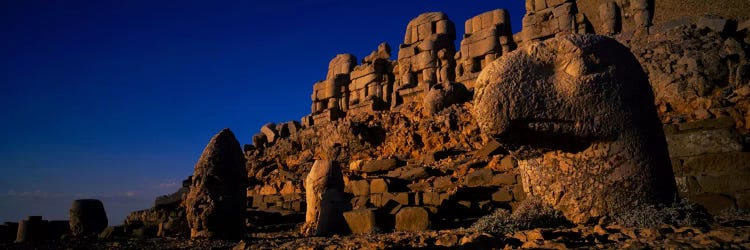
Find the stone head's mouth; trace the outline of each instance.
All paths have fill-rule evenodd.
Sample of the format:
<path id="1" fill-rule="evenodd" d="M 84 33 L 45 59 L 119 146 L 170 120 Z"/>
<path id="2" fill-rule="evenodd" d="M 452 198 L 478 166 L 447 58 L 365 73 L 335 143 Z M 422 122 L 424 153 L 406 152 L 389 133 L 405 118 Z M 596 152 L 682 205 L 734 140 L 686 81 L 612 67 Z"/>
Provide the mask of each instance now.
<path id="1" fill-rule="evenodd" d="M 565 152 L 580 152 L 589 147 L 596 138 L 587 137 L 581 136 L 580 130 L 582 126 L 579 122 L 570 120 L 552 119 L 538 119 L 518 119 L 510 121 L 509 128 L 494 139 L 503 144 L 504 148 L 515 155 L 520 158 L 534 157 L 547 151 L 558 150 Z"/>

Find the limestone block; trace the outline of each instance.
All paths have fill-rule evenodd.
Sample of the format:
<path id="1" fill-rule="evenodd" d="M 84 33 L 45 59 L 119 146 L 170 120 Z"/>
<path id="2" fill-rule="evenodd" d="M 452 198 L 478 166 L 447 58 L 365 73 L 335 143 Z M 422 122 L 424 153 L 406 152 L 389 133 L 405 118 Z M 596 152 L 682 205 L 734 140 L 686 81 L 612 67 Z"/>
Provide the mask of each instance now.
<path id="1" fill-rule="evenodd" d="M 260 195 L 273 195 L 278 194 L 278 189 L 272 185 L 266 185 L 262 186 L 259 192 Z"/>
<path id="2" fill-rule="evenodd" d="M 731 153 L 707 154 L 697 156 L 682 158 L 680 168 L 684 174 L 695 175 L 699 175 L 709 173 L 714 175 L 721 174 L 731 175 L 735 174 L 750 173 L 750 152 L 729 152 Z"/>
<path id="3" fill-rule="evenodd" d="M 370 193 L 386 193 L 389 191 L 389 187 L 390 181 L 385 179 L 380 178 L 382 179 L 375 179 L 371 181 L 370 186 Z"/>
<path id="4" fill-rule="evenodd" d="M 389 158 L 391 159 L 384 159 L 372 160 L 365 163 L 361 171 L 367 173 L 371 173 L 378 172 L 387 171 L 391 170 L 395 168 L 399 165 L 397 159 Z"/>
<path id="5" fill-rule="evenodd" d="M 329 62 L 329 66 L 327 75 L 325 79 L 334 79 L 338 75 L 345 74 L 349 74 L 357 64 L 357 60 L 355 56 L 351 54 L 338 54 Z M 331 88 L 330 84 L 327 88 Z"/>
<path id="6" fill-rule="evenodd" d="M 574 31 L 575 23 L 575 18 L 573 10 L 574 10 L 574 3 L 566 3 L 561 5 L 554 8 L 554 16 L 557 20 L 558 24 L 559 31 Z"/>
<path id="7" fill-rule="evenodd" d="M 423 204 L 427 205 L 436 206 L 441 206 L 444 200 L 445 200 L 443 196 L 441 196 L 441 194 L 437 192 L 426 192 L 422 194 L 422 198 Z"/>
<path id="8" fill-rule="evenodd" d="M 431 51 L 425 51 L 421 52 L 415 56 L 412 67 L 413 70 L 416 71 L 422 70 L 428 68 L 433 68 L 437 67 L 437 58 L 435 52 Z"/>
<path id="9" fill-rule="evenodd" d="M 434 188 L 439 191 L 445 191 L 451 189 L 456 186 L 456 185 L 451 176 L 441 176 L 436 178 L 433 182 Z"/>
<path id="10" fill-rule="evenodd" d="M 707 175 L 697 176 L 696 177 L 698 184 L 700 185 L 701 191 L 710 193 L 725 194 L 732 194 L 739 191 L 750 189 L 750 175 L 744 174 L 738 174 L 718 176 Z"/>
<path id="11" fill-rule="evenodd" d="M 430 224 L 429 214 L 425 208 L 419 207 L 405 207 L 400 209 L 396 215 L 396 219 L 395 226 L 396 231 L 422 231 L 430 229 Z"/>
<path id="12" fill-rule="evenodd" d="M 465 176 L 464 185 L 471 187 L 487 186 L 491 183 L 493 176 L 492 171 L 488 168 L 484 168 L 475 171 Z"/>
<path id="13" fill-rule="evenodd" d="M 701 16 L 698 20 L 697 24 L 698 28 L 706 28 L 719 32 L 723 32 L 727 31 L 727 27 L 729 23 L 730 22 L 726 19 L 719 17 Z"/>
<path id="14" fill-rule="evenodd" d="M 513 201 L 513 195 L 509 190 L 505 189 L 501 189 L 496 192 L 492 194 L 492 201 L 499 202 L 508 202 Z"/>
<path id="15" fill-rule="evenodd" d="M 610 1 L 604 3 L 599 6 L 599 17 L 602 24 L 601 29 L 601 33 L 606 34 L 613 34 L 617 32 L 616 27 L 618 19 L 617 14 L 617 6 L 615 2 Z"/>
<path id="16" fill-rule="evenodd" d="M 452 23 L 448 20 L 440 20 L 435 23 L 436 28 L 436 34 L 455 34 L 455 31 Z"/>
<path id="17" fill-rule="evenodd" d="M 570 2 L 570 0 L 546 0 L 547 6 L 550 7 L 555 7 L 567 2 Z"/>
<path id="18" fill-rule="evenodd" d="M 470 34 L 474 32 L 473 25 L 473 18 L 472 18 L 465 21 L 465 32 L 466 34 Z"/>
<path id="19" fill-rule="evenodd" d="M 735 194 L 735 199 L 737 206 L 738 209 L 746 210 L 750 210 L 750 192 L 745 192 Z"/>
<path id="20" fill-rule="evenodd" d="M 497 174 L 492 177 L 492 179 L 491 184 L 494 185 L 498 186 L 505 185 L 511 185 L 516 184 L 517 178 L 517 174 L 508 173 L 504 173 L 502 174 Z"/>
<path id="21" fill-rule="evenodd" d="M 735 203 L 733 199 L 725 195 L 717 194 L 701 194 L 697 195 L 693 195 L 689 197 L 689 200 L 702 206 L 707 209 L 710 214 L 716 215 L 725 210 L 735 208 Z"/>
<path id="22" fill-rule="evenodd" d="M 469 44 L 465 51 L 470 58 L 479 57 L 494 51 L 496 51 L 499 46 L 499 40 L 495 37 L 488 37 L 484 39 L 470 44 Z"/>
<path id="23" fill-rule="evenodd" d="M 278 134 L 276 130 L 276 125 L 273 123 L 268 123 L 261 127 L 261 133 L 263 133 L 266 137 L 266 138 L 269 143 L 273 143 L 276 139 L 278 136 Z"/>
<path id="24" fill-rule="evenodd" d="M 350 186 L 349 188 L 355 196 L 362 196 L 369 195 L 370 193 L 370 188 L 369 184 L 367 180 L 356 180 L 348 182 Z"/>
<path id="25" fill-rule="evenodd" d="M 525 8 L 527 12 L 531 12 L 535 11 L 535 9 L 534 5 L 536 1 L 537 0 L 526 0 L 525 3 Z"/>
<path id="26" fill-rule="evenodd" d="M 403 192 L 399 192 L 397 193 L 393 193 L 393 197 L 392 199 L 400 204 L 405 206 L 414 205 L 416 204 L 416 197 L 415 193 Z"/>
<path id="27" fill-rule="evenodd" d="M 543 10 L 547 8 L 547 5 L 545 0 L 535 0 L 534 5 L 534 9 L 535 11 L 539 11 Z"/>
<path id="28" fill-rule="evenodd" d="M 495 140 L 490 140 L 479 150 L 474 153 L 474 157 L 477 157 L 484 158 L 496 153 L 502 146 L 500 143 Z"/>
<path id="29" fill-rule="evenodd" d="M 372 209 L 359 209 L 357 210 L 349 211 L 344 213 L 343 215 L 348 226 L 352 233 L 357 234 L 366 234 L 375 232 L 380 231 L 376 224 L 377 222 L 374 210 Z"/>
<path id="30" fill-rule="evenodd" d="M 407 180 L 411 181 L 412 180 L 424 178 L 428 176 L 428 174 L 425 167 L 412 167 L 414 168 L 407 169 L 404 171 L 402 171 L 398 177 L 400 179 Z"/>
<path id="31" fill-rule="evenodd" d="M 630 5 L 631 10 L 647 10 L 649 9 L 648 0 L 630 0 Z"/>
<path id="32" fill-rule="evenodd" d="M 742 150 L 742 146 L 737 135 L 728 129 L 718 129 L 714 130 L 692 131 L 675 134 L 667 134 L 666 137 L 669 148 L 669 153 L 671 157 L 681 157 L 705 154 L 732 152 L 737 152 Z"/>

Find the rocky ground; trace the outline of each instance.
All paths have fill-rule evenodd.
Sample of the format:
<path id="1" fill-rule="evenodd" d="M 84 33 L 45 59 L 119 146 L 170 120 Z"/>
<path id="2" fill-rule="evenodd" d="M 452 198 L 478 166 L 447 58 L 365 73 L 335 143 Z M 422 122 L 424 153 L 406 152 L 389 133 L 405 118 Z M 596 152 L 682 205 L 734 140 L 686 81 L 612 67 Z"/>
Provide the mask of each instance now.
<path id="1" fill-rule="evenodd" d="M 648 228 L 627 228 L 603 223 L 598 225 L 551 228 L 539 228 L 503 234 L 490 234 L 471 229 L 458 229 L 418 232 L 400 232 L 324 237 L 302 237 L 298 232 L 299 225 L 293 229 L 274 232 L 250 233 L 247 238 L 241 241 L 205 240 L 194 240 L 178 238 L 129 239 L 100 240 L 93 238 L 65 238 L 61 240 L 37 244 L 0 244 L 1 249 L 233 249 L 417 249 L 504 249 L 508 248 L 559 249 L 573 248 L 578 249 L 683 249 L 698 248 L 721 249 L 750 249 L 750 217 L 745 214 L 726 217 L 718 217 L 707 227 L 685 227 L 665 225 Z"/>

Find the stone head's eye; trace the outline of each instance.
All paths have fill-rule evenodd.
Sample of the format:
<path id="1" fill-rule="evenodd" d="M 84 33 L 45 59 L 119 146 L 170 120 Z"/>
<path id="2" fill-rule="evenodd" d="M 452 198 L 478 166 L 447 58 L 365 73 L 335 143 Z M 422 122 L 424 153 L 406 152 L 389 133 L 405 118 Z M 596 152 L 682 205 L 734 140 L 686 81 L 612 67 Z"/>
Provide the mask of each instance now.
<path id="1" fill-rule="evenodd" d="M 586 72 L 586 65 L 584 61 L 582 59 L 578 58 L 566 58 L 563 62 L 562 67 L 562 71 L 573 77 L 579 77 L 585 74 Z"/>

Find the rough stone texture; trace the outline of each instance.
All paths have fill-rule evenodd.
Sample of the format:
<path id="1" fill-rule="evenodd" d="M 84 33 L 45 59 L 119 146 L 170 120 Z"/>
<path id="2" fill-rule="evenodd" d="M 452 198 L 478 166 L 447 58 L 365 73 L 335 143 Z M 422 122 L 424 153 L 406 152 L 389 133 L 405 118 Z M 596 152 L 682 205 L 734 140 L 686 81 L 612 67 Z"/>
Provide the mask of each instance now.
<path id="1" fill-rule="evenodd" d="M 398 231 L 422 231 L 426 230 L 430 228 L 430 224 L 429 213 L 424 208 L 420 207 L 405 207 L 400 209 L 396 215 L 395 228 Z"/>
<path id="2" fill-rule="evenodd" d="M 311 97 L 313 101 L 312 108 L 313 120 L 322 122 L 335 120 L 341 117 L 342 108 L 343 104 L 342 93 L 347 85 L 351 82 L 349 75 L 357 64 L 356 56 L 349 54 L 339 54 L 330 61 L 327 74 L 325 80 L 316 82 L 313 87 L 313 93 Z"/>
<path id="3" fill-rule="evenodd" d="M 634 57 L 626 47 L 609 38 L 591 35 L 571 35 L 548 40 L 512 53 L 495 62 L 481 73 L 476 85 L 474 114 L 483 133 L 503 143 L 518 160 L 525 190 L 529 195 L 541 197 L 544 202 L 562 211 L 567 218 L 576 223 L 586 222 L 602 216 L 616 214 L 644 203 L 668 203 L 675 199 L 676 189 L 663 132 L 658 120 L 647 78 Z"/>
<path id="4" fill-rule="evenodd" d="M 365 163 L 361 170 L 362 172 L 369 173 L 375 172 L 392 170 L 398 166 L 398 159 L 394 159 L 390 158 L 392 159 L 382 159 L 369 161 Z"/>
<path id="5" fill-rule="evenodd" d="M 461 82 L 469 88 L 473 87 L 473 82 L 476 78 L 481 70 L 497 58 L 515 49 L 515 44 L 513 40 L 510 23 L 510 16 L 507 10 L 501 9 L 498 9 L 486 12 L 468 19 L 465 23 L 465 33 L 460 44 L 460 50 L 456 55 L 456 79 Z"/>
<path id="6" fill-rule="evenodd" d="M 101 200 L 91 199 L 74 200 L 69 211 L 69 218 L 70 230 L 73 235 L 81 235 L 98 234 L 107 227 L 108 223 L 107 216 L 102 203 Z"/>
<path id="7" fill-rule="evenodd" d="M 247 173 L 245 167 L 245 159 L 239 143 L 232 132 L 228 129 L 224 129 L 212 137 L 195 166 L 191 186 L 184 203 L 191 238 L 221 238 L 232 239 L 241 237 L 245 229 L 244 224 L 246 203 L 245 194 Z"/>
<path id="8" fill-rule="evenodd" d="M 343 215 L 349 228 L 352 233 L 357 234 L 364 234 L 373 233 L 381 230 L 376 226 L 377 222 L 375 213 L 373 209 L 359 209 L 361 210 L 356 210 L 345 212 L 344 211 Z"/>
<path id="9" fill-rule="evenodd" d="M 445 13 L 439 12 L 430 12 L 421 14 L 409 22 L 406 29 L 404 43 L 400 45 L 398 55 L 398 66 L 394 71 L 395 77 L 393 104 L 395 105 L 420 99 L 420 94 L 428 91 L 437 84 L 454 82 L 455 72 L 455 48 L 454 41 L 456 37 L 455 26 Z"/>
<path id="10" fill-rule="evenodd" d="M 576 34 L 587 33 L 586 24 L 587 24 L 586 17 L 578 12 L 576 1 L 570 0 L 526 0 L 526 13 L 523 19 L 521 37 L 524 46 L 529 43 L 554 37 L 557 33 Z"/>
<path id="11" fill-rule="evenodd" d="M 314 236 L 329 235 L 346 231 L 346 222 L 343 216 L 343 212 L 347 210 L 347 201 L 344 200 L 343 193 L 344 185 L 340 168 L 331 161 L 327 160 L 316 160 L 305 180 L 305 187 L 307 207 L 305 223 L 302 228 L 302 234 L 308 236 Z"/>

